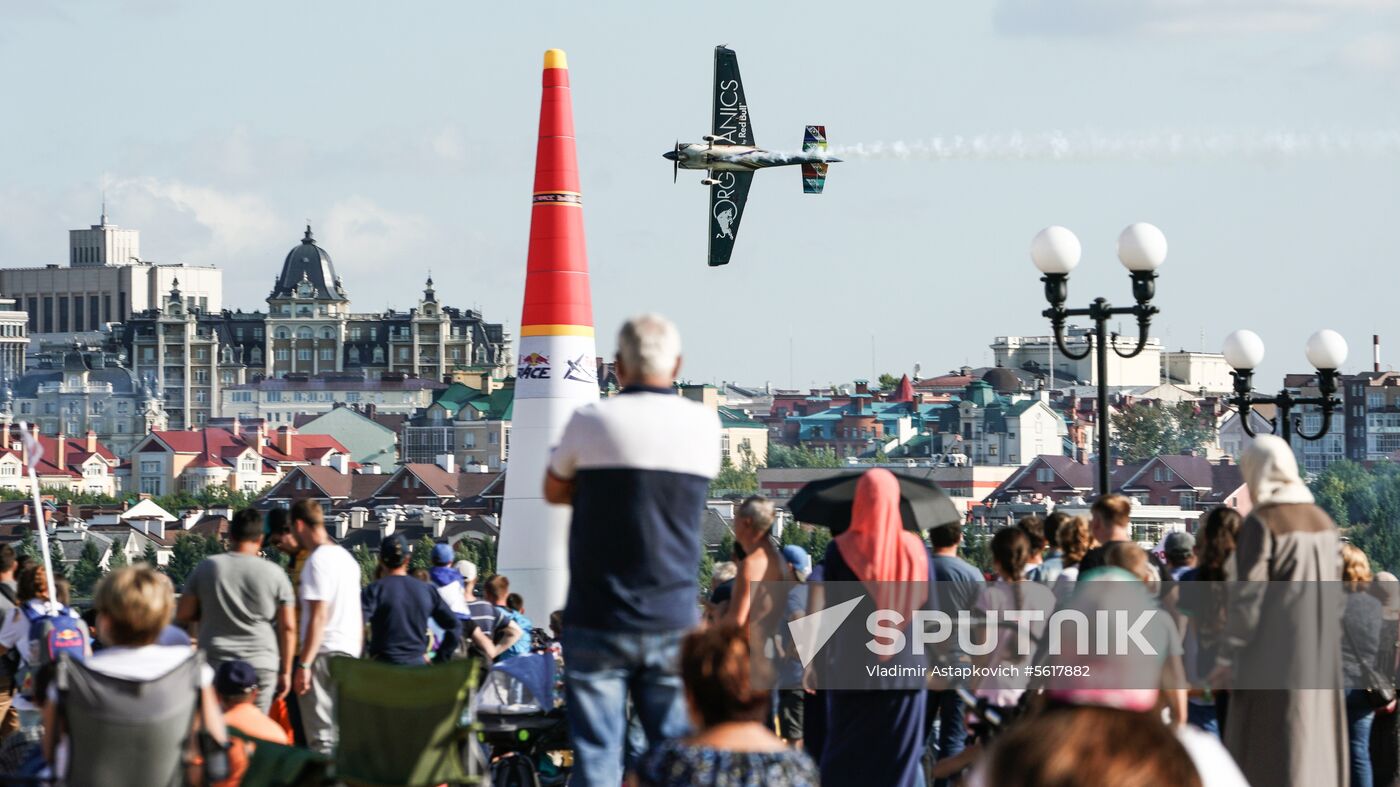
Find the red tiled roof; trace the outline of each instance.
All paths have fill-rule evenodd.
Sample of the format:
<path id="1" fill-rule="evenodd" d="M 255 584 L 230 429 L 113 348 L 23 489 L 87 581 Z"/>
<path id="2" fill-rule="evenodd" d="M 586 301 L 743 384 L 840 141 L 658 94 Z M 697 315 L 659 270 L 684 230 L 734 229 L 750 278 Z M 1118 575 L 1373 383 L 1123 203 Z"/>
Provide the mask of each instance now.
<path id="1" fill-rule="evenodd" d="M 254 448 L 266 463 L 316 462 L 333 452 L 348 453 L 347 449 L 333 437 L 326 435 L 301 435 L 294 432 L 290 435 L 291 453 L 284 453 L 277 447 L 278 433 L 271 433 L 260 447 L 249 446 L 244 439 L 225 429 L 212 427 L 197 431 L 154 431 L 151 436 L 178 453 L 191 453 L 199 456 L 194 466 L 228 466 L 250 448 Z"/>

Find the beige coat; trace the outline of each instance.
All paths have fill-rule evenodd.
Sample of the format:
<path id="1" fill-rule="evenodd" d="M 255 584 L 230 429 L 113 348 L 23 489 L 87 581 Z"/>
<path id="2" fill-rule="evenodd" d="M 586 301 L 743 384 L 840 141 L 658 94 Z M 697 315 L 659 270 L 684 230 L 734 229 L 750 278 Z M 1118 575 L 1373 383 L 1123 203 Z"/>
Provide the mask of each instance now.
<path id="1" fill-rule="evenodd" d="M 1317 686 L 1341 686 L 1340 622 L 1341 610 L 1339 541 L 1336 526 L 1323 510 L 1310 503 L 1271 503 L 1254 509 L 1239 531 L 1231 578 L 1246 583 L 1231 583 L 1231 603 L 1220 660 L 1233 666 L 1235 685 L 1250 685 L 1251 679 L 1266 687 L 1229 692 L 1224 742 L 1251 785 L 1314 787 L 1348 784 L 1347 727 L 1342 690 Z"/>

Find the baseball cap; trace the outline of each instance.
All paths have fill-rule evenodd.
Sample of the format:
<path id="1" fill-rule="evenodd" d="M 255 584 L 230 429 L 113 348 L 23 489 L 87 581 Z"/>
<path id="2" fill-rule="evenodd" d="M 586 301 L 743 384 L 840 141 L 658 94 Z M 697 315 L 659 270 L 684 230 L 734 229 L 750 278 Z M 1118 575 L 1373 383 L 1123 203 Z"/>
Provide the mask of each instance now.
<path id="1" fill-rule="evenodd" d="M 394 568 L 404 565 L 408 561 L 409 549 L 406 539 L 402 535 L 394 534 L 386 537 L 382 540 L 380 548 L 380 559 L 387 566 Z"/>
<path id="2" fill-rule="evenodd" d="M 454 553 L 452 548 L 449 544 L 440 542 L 435 544 L 431 552 L 431 561 L 434 565 L 441 566 L 446 566 L 452 563 L 454 557 Z"/>
<path id="3" fill-rule="evenodd" d="M 1163 550 L 1166 554 L 1183 555 L 1188 555 L 1193 551 L 1195 544 L 1195 537 L 1189 533 L 1177 531 L 1168 534 L 1165 539 Z"/>
<path id="4" fill-rule="evenodd" d="M 454 568 L 460 573 L 465 581 L 471 581 L 477 579 L 477 567 L 472 561 L 466 560 L 459 560 L 454 564 Z"/>
<path id="5" fill-rule="evenodd" d="M 220 664 L 215 673 L 214 680 L 214 686 L 217 693 L 224 696 L 244 694 L 257 687 L 258 679 L 255 669 L 247 662 L 242 660 L 232 660 Z"/>
<path id="6" fill-rule="evenodd" d="M 810 556 L 806 550 L 794 544 L 790 544 L 783 547 L 781 551 L 784 558 L 797 572 L 805 572 L 810 571 L 812 562 Z"/>

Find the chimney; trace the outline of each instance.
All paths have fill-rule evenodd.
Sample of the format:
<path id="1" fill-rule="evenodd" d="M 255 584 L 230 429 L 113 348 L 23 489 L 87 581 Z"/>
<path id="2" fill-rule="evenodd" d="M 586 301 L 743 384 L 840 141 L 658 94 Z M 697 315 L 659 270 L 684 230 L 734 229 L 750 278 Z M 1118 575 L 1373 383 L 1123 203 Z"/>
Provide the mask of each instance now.
<path id="1" fill-rule="evenodd" d="M 155 516 L 147 519 L 147 534 L 160 539 L 165 539 L 165 520 L 160 516 Z"/>
<path id="2" fill-rule="evenodd" d="M 442 469 L 451 474 L 456 472 L 454 455 L 450 453 L 438 454 L 436 460 L 436 464 Z"/>
<path id="3" fill-rule="evenodd" d="M 1379 373 L 1381 370 L 1380 347 L 1380 340 L 1379 335 L 1373 335 L 1373 371 Z"/>
<path id="4" fill-rule="evenodd" d="M 855 380 L 855 394 L 869 394 L 869 382 L 865 380 Z"/>
<path id="5" fill-rule="evenodd" d="M 377 403 L 367 403 L 364 408 L 364 414 L 372 420 L 377 415 Z"/>
<path id="6" fill-rule="evenodd" d="M 276 446 L 277 450 L 286 455 L 290 456 L 292 452 L 293 437 L 296 433 L 294 428 L 290 426 L 281 426 L 276 431 Z"/>
<path id="7" fill-rule="evenodd" d="M 55 440 L 56 447 L 53 462 L 59 469 L 67 469 L 67 439 L 64 433 L 60 431 Z"/>
<path id="8" fill-rule="evenodd" d="M 85 451 L 88 453 L 96 453 L 98 449 L 97 437 L 95 431 L 89 429 L 85 436 Z"/>
<path id="9" fill-rule="evenodd" d="M 394 534 L 396 528 L 397 514 L 388 512 L 383 515 L 380 531 L 381 540 Z"/>
<path id="10" fill-rule="evenodd" d="M 341 541 L 345 539 L 348 534 L 349 524 L 349 517 L 343 513 L 329 518 L 328 524 L 330 525 L 332 534 L 336 541 Z"/>
<path id="11" fill-rule="evenodd" d="M 447 520 L 447 513 L 440 509 L 425 509 L 424 514 L 425 524 L 431 524 L 433 539 L 439 539 L 444 537 L 445 528 Z"/>
<path id="12" fill-rule="evenodd" d="M 196 509 L 192 508 L 185 511 L 181 520 L 181 529 L 189 532 L 202 516 L 204 512 L 200 509 Z"/>
<path id="13" fill-rule="evenodd" d="M 348 474 L 349 468 L 349 457 L 343 454 L 336 453 L 329 458 L 330 466 L 337 470 L 340 474 L 344 475 Z"/>
<path id="14" fill-rule="evenodd" d="M 358 506 L 350 509 L 348 513 L 349 526 L 353 529 L 360 529 L 364 527 L 368 518 L 368 509 Z"/>
<path id="15" fill-rule="evenodd" d="M 1223 456 L 1218 460 L 1219 466 L 1231 466 L 1233 463 L 1233 458 L 1227 454 Z"/>
<path id="16" fill-rule="evenodd" d="M 364 475 L 377 475 L 381 474 L 381 467 L 379 463 L 375 462 L 369 462 L 361 464 L 360 473 Z"/>

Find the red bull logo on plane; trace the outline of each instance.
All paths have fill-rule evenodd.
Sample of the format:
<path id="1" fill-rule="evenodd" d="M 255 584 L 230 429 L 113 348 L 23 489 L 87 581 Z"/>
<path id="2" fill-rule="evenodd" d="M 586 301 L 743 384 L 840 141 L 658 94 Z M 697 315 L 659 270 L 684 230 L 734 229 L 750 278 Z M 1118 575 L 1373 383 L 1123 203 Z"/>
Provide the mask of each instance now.
<path id="1" fill-rule="evenodd" d="M 517 376 L 522 379 L 550 379 L 550 369 L 548 357 L 536 352 L 522 357 L 519 363 Z"/>

